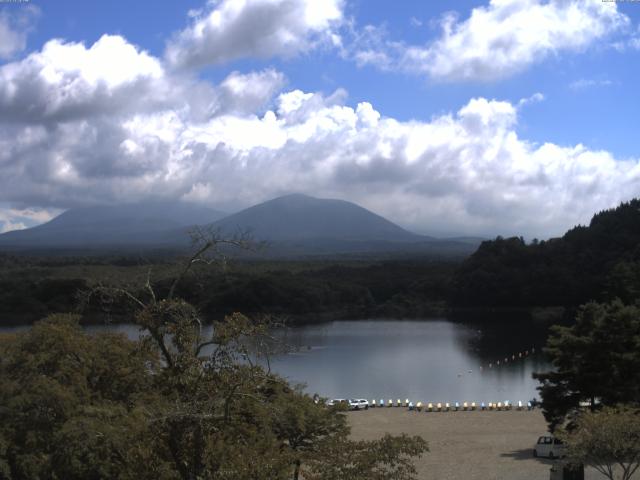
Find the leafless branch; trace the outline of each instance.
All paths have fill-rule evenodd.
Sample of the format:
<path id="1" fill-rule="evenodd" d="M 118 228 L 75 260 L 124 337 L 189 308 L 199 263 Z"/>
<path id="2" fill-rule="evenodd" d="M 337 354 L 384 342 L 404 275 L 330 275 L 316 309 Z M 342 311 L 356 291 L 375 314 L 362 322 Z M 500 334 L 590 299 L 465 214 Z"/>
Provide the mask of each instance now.
<path id="1" fill-rule="evenodd" d="M 126 289 L 118 287 L 108 287 L 100 284 L 83 293 L 79 305 L 80 309 L 85 308 L 90 303 L 92 298 L 99 295 L 102 301 L 106 299 L 112 300 L 118 297 L 122 297 L 130 301 L 140 308 L 145 308 L 145 303 Z"/>
<path id="2" fill-rule="evenodd" d="M 156 296 L 150 282 L 151 272 L 151 266 L 148 270 L 145 286 L 150 295 L 152 303 L 156 304 Z"/>
<path id="3" fill-rule="evenodd" d="M 226 264 L 226 257 L 220 248 L 227 246 L 249 251 L 254 251 L 258 249 L 260 244 L 253 242 L 248 232 L 238 232 L 233 237 L 226 238 L 221 235 L 220 231 L 209 227 L 195 227 L 190 233 L 193 246 L 197 249 L 193 255 L 189 258 L 181 272 L 177 275 L 172 284 L 167 298 L 172 299 L 175 294 L 175 289 L 195 264 L 202 263 L 209 265 L 219 262 Z"/>

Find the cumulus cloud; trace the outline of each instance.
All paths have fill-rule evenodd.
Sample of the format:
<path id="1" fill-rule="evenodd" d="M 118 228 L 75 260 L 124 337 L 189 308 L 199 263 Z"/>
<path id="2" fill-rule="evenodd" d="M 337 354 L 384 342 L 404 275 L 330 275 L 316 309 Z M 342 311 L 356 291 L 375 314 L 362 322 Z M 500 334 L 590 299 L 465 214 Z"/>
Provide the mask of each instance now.
<path id="1" fill-rule="evenodd" d="M 335 45 L 340 44 L 340 38 L 335 29 L 343 20 L 343 0 L 221 0 L 209 2 L 209 6 L 202 11 L 192 12 L 192 24 L 179 33 L 168 43 L 165 55 L 170 64 L 178 68 L 190 68 L 226 62 L 246 57 L 270 58 L 275 56 L 290 57 L 309 50 L 325 42 Z"/>
<path id="2" fill-rule="evenodd" d="M 65 43 L 59 40 L 52 40 L 46 43 L 41 51 L 33 53 L 21 61 L 0 66 L 0 108 L 8 114 L 5 118 L 17 121 L 54 121 L 66 120 L 104 113 L 114 114 L 130 106 L 136 110 L 146 103 L 162 102 L 170 92 L 166 85 L 161 85 L 164 75 L 163 68 L 157 59 L 138 49 L 119 36 L 105 35 L 89 48 L 80 43 Z"/>
<path id="3" fill-rule="evenodd" d="M 39 9 L 32 5 L 27 5 L 15 11 L 9 10 L 0 10 L 0 59 L 9 59 L 21 52 L 26 48 L 27 36 L 32 31 L 34 23 L 39 15 Z"/>
<path id="4" fill-rule="evenodd" d="M 4 178 L 22 177 L 33 182 L 23 196 L 26 201 L 31 194 L 40 201 L 64 206 L 78 203 L 91 196 L 95 202 L 107 199 L 101 195 L 109 190 L 108 198 L 117 200 L 116 190 L 120 196 L 137 195 L 155 178 L 162 178 L 170 172 L 162 171 L 162 165 L 168 163 L 169 145 L 175 138 L 172 131 L 173 125 L 186 119 L 195 126 L 216 115 L 244 114 L 264 107 L 285 82 L 283 74 L 269 69 L 244 75 L 237 72 L 232 73 L 217 86 L 167 73 L 160 60 L 130 44 L 122 37 L 105 35 L 91 46 L 54 40 L 47 43 L 40 52 L 36 52 L 19 61 L 0 66 L 0 167 Z M 133 127 L 149 134 L 141 138 L 130 138 L 129 131 Z M 100 184 L 104 180 L 120 186 L 113 192 Z M 51 189 L 51 179 L 58 186 Z"/>
<path id="5" fill-rule="evenodd" d="M 286 80 L 283 74 L 272 69 L 267 69 L 263 71 L 244 74 L 237 72 L 232 72 L 220 85 L 218 89 L 220 108 L 225 108 L 227 112 L 236 113 L 251 113 L 261 110 L 284 87 Z"/>
<path id="6" fill-rule="evenodd" d="M 594 151 L 583 145 L 534 144 L 517 136 L 520 106 L 543 99 L 538 93 L 518 103 L 476 97 L 455 111 L 424 121 L 401 121 L 382 115 L 370 102 L 349 105 L 346 91 L 339 89 L 330 94 L 283 89 L 287 79 L 274 69 L 245 73 L 233 72 L 216 86 L 167 69 L 162 62 L 117 36 L 107 36 L 90 46 L 51 40 L 42 50 L 0 68 L 0 202 L 51 209 L 94 203 L 135 201 L 148 197 L 183 198 L 225 208 L 250 204 L 294 191 L 355 201 L 406 226 L 427 233 L 523 234 L 542 237 L 560 233 L 575 223 L 587 221 L 593 212 L 640 194 L 640 167 L 637 159 L 617 159 L 605 151 Z M 5 215 L 2 225 L 28 225 L 23 216 Z M 123 71 L 103 67 L 115 55 Z"/>
<path id="7" fill-rule="evenodd" d="M 491 0 L 488 6 L 474 8 L 467 19 L 461 21 L 455 13 L 445 14 L 440 22 L 442 33 L 438 38 L 426 45 L 408 45 L 397 42 L 357 41 L 352 54 L 359 64 L 371 64 L 384 69 L 397 69 L 426 75 L 433 79 L 443 81 L 491 81 L 512 75 L 552 55 L 585 49 L 614 32 L 622 31 L 628 27 L 629 19 L 617 9 L 615 2 L 603 2 L 599 0 Z"/>

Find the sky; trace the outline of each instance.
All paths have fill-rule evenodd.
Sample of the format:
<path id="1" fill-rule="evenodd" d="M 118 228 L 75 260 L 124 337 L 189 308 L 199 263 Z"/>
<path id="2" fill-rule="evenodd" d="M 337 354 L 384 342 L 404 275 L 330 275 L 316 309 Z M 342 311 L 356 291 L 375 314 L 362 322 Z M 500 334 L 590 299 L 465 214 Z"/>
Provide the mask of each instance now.
<path id="1" fill-rule="evenodd" d="M 640 2 L 596 0 L 501 0 L 430 2 L 407 0 L 254 0 L 108 1 L 0 0 L 0 232 L 29 227 L 47 221 L 65 209 L 87 205 L 124 203 L 163 198 L 200 203 L 229 212 L 291 192 L 353 201 L 413 231 L 438 236 L 456 235 L 553 237 L 578 224 L 586 224 L 594 213 L 640 195 L 640 152 L 637 115 L 640 108 Z"/>

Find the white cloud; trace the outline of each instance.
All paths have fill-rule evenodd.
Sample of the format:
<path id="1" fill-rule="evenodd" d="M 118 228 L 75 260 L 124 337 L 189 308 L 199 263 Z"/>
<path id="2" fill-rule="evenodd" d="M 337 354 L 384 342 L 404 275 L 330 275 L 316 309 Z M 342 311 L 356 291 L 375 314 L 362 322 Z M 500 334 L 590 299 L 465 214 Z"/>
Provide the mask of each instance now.
<path id="1" fill-rule="evenodd" d="M 343 20 L 343 0 L 220 0 L 210 2 L 204 11 L 192 12 L 193 23 L 174 37 L 167 46 L 166 57 L 170 64 L 179 68 L 189 68 L 221 63 L 247 57 L 268 58 L 278 56 L 287 58 L 309 50 L 324 42 L 339 46 L 340 38 L 335 29 Z"/>
<path id="2" fill-rule="evenodd" d="M 619 53 L 623 53 L 629 50 L 636 50 L 640 49 L 640 24 L 635 30 L 628 35 L 624 37 L 618 39 L 610 43 L 610 47 L 619 52 Z"/>
<path id="3" fill-rule="evenodd" d="M 570 89 L 578 91 L 584 90 L 595 87 L 609 87 L 615 84 L 612 80 L 606 79 L 587 79 L 581 78 L 570 83 L 569 86 Z"/>
<path id="4" fill-rule="evenodd" d="M 0 59 L 9 59 L 21 52 L 26 48 L 27 36 L 32 31 L 34 23 L 39 15 L 39 9 L 32 5 L 27 5 L 13 11 L 9 10 L 0 10 Z"/>
<path id="5" fill-rule="evenodd" d="M 491 81 L 510 76 L 552 55 L 583 50 L 612 33 L 624 30 L 629 24 L 629 19 L 618 11 L 615 3 L 598 0 L 491 0 L 488 6 L 474 8 L 468 18 L 462 21 L 453 13 L 446 14 L 441 21 L 442 34 L 437 39 L 426 45 L 408 45 L 396 42 L 374 42 L 358 41 L 352 55 L 359 63 L 363 63 L 360 52 L 366 52 L 366 62 L 384 69 L 397 69 L 426 75 L 433 79 L 443 81 Z M 390 56 L 395 61 L 389 62 Z"/>
<path id="6" fill-rule="evenodd" d="M 217 87 L 185 77 L 167 74 L 160 60 L 135 47 L 119 36 L 104 36 L 91 46 L 54 40 L 49 42 L 40 50 L 19 61 L 0 66 L 0 165 L 4 178 L 22 178 L 29 187 L 21 193 L 16 183 L 17 196 L 27 202 L 36 199 L 42 204 L 70 205 L 89 197 L 97 201 L 141 194 L 150 183 L 172 173 L 173 163 L 167 156 L 170 143 L 176 139 L 172 129 L 175 124 L 186 121 L 196 125 L 216 115 L 243 114 L 265 107 L 286 81 L 281 73 L 269 70 L 247 74 L 232 73 Z M 129 128 L 138 128 L 149 135 L 128 136 Z"/>
<path id="7" fill-rule="evenodd" d="M 260 72 L 252 72 L 248 74 L 242 74 L 238 72 L 233 72 L 219 85 L 220 104 L 224 106 L 228 111 L 238 113 L 253 113 L 263 108 L 283 87 L 286 81 L 283 74 L 272 69 L 268 69 Z"/>
<path id="8" fill-rule="evenodd" d="M 235 71 L 216 86 L 165 70 L 162 62 L 118 37 L 104 37 L 92 46 L 54 41 L 22 60 L 0 67 L 0 202 L 57 209 L 86 203 L 135 201 L 150 196 L 186 198 L 225 208 L 257 202 L 294 191 L 355 201 L 407 226 L 426 232 L 494 233 L 544 236 L 560 233 L 577 222 L 586 222 L 593 213 L 640 194 L 640 167 L 637 159 L 617 159 L 605 151 L 594 151 L 583 145 L 532 144 L 516 134 L 520 106 L 542 99 L 540 93 L 516 103 L 475 97 L 456 112 L 439 115 L 428 121 L 401 121 L 381 115 L 370 102 L 349 106 L 346 92 L 340 89 L 330 95 L 297 90 L 283 91 L 284 75 L 273 70 L 241 74 Z M 117 55 L 125 70 L 112 72 L 99 63 Z M 21 217 L 13 215 L 0 222 L 28 225 Z"/>
<path id="9" fill-rule="evenodd" d="M 9 123 L 29 122 L 33 124 L 49 124 L 109 115 L 116 117 L 168 109 L 180 110 L 194 118 L 205 118 L 225 112 L 252 112 L 265 106 L 283 86 L 286 80 L 283 74 L 272 69 L 246 74 L 232 72 L 217 88 L 189 77 L 168 73 L 160 60 L 129 43 L 121 36 L 104 35 L 89 48 L 81 43 L 68 43 L 58 40 L 48 41 L 40 52 L 36 52 L 19 61 L 0 66 L 0 107 Z"/>
<path id="10" fill-rule="evenodd" d="M 162 85 L 164 74 L 163 68 L 157 59 L 131 45 L 123 37 L 105 35 L 89 48 L 79 43 L 65 43 L 59 40 L 52 40 L 46 43 L 41 51 L 32 54 L 20 61 L 0 66 L 0 108 L 9 115 L 12 120 L 54 121 L 63 119 L 84 118 L 89 115 L 108 112 L 113 114 L 130 107 L 136 109 L 147 103 L 163 103 L 171 92 L 167 85 Z"/>
<path id="11" fill-rule="evenodd" d="M 522 107 L 528 105 L 541 102 L 545 100 L 545 95 L 539 92 L 537 92 L 535 93 L 529 97 L 520 99 L 518 103 L 518 107 Z"/>

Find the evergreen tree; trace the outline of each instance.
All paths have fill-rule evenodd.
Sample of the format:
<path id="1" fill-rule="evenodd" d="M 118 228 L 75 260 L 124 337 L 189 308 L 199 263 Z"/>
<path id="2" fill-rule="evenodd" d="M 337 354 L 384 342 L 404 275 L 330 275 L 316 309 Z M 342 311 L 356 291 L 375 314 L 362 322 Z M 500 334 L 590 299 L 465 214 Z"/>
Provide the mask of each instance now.
<path id="1" fill-rule="evenodd" d="M 541 382 L 540 391 L 545 416 L 552 430 L 576 412 L 581 402 L 588 402 L 594 410 L 598 404 L 613 406 L 620 403 L 632 404 L 640 401 L 640 307 L 625 305 L 618 300 L 608 304 L 588 303 L 579 310 L 575 324 L 570 327 L 554 326 L 545 351 L 551 358 L 555 371 L 533 375 Z"/>

